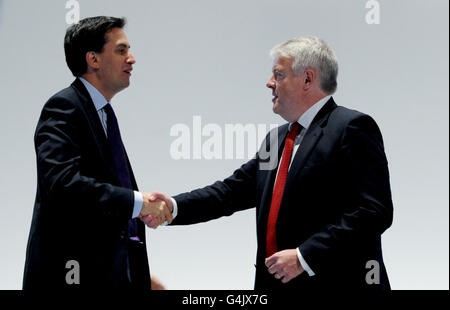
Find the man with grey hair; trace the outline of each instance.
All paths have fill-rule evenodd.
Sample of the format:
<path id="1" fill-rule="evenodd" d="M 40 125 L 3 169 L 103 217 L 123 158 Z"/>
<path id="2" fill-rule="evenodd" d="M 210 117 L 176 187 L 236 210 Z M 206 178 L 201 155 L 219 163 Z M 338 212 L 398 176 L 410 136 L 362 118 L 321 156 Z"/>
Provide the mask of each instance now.
<path id="1" fill-rule="evenodd" d="M 271 52 L 274 59 L 272 74 L 265 85 L 272 90 L 273 111 L 289 123 L 276 129 L 275 135 L 269 134 L 256 156 L 233 173 L 230 177 L 201 189 L 171 197 L 159 192 L 151 193 L 150 199 L 161 199 L 179 211 L 171 225 L 182 225 L 203 222 L 256 206 L 258 247 L 257 251 L 255 289 L 276 288 L 311 289 L 363 289 L 388 290 L 390 286 L 381 252 L 381 234 L 392 224 L 393 212 L 388 169 L 381 133 L 375 121 L 368 115 L 336 105 L 331 96 L 337 88 L 338 63 L 334 52 L 324 41 L 314 37 L 302 37 L 290 40 L 275 47 Z M 280 159 L 272 170 L 262 169 L 266 157 L 264 152 L 269 148 L 271 158 Z M 156 227 L 158 223 L 148 216 L 143 219 L 149 227 Z"/>

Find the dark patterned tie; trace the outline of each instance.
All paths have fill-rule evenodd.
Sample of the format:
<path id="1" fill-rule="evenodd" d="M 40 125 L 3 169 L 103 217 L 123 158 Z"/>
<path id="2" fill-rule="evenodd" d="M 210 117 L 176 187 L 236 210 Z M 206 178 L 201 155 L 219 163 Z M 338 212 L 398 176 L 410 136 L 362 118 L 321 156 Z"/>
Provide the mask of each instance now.
<path id="1" fill-rule="evenodd" d="M 103 108 L 107 115 L 107 133 L 109 145 L 114 164 L 114 167 L 118 177 L 121 186 L 126 188 L 133 189 L 132 185 L 126 157 L 125 153 L 125 149 L 122 141 L 118 124 L 117 119 L 111 105 L 109 103 Z"/>
<path id="2" fill-rule="evenodd" d="M 103 108 L 107 115 L 107 136 L 115 170 L 121 186 L 126 188 L 133 189 L 124 146 L 121 137 L 117 119 L 111 105 L 109 103 Z M 138 232 L 137 219 L 130 219 L 128 222 L 128 237 L 131 243 L 133 241 L 140 241 L 137 235 Z M 126 276 L 131 283 L 130 262 L 130 258 L 127 252 L 126 255 Z"/>
<path id="3" fill-rule="evenodd" d="M 126 188 L 133 189 L 124 146 L 122 141 L 118 124 L 117 119 L 111 105 L 109 103 L 103 108 L 107 115 L 107 133 L 109 145 L 114 164 L 114 167 L 118 177 L 121 186 Z M 129 226 L 128 231 L 129 237 L 136 239 L 137 233 L 137 223 L 136 219 L 129 221 Z"/>

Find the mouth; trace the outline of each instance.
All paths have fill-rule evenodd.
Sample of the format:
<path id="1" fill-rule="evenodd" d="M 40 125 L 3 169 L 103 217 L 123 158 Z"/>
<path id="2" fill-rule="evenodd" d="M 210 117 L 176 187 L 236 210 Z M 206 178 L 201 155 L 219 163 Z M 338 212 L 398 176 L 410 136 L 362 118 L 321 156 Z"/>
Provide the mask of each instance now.
<path id="1" fill-rule="evenodd" d="M 130 70 L 124 70 L 123 72 L 125 73 L 129 76 L 131 76 L 131 73 L 132 69 L 128 69 Z"/>
<path id="2" fill-rule="evenodd" d="M 276 99 L 277 101 L 278 96 L 274 94 L 273 93 L 274 98 L 273 96 L 272 102 L 275 103 Z"/>

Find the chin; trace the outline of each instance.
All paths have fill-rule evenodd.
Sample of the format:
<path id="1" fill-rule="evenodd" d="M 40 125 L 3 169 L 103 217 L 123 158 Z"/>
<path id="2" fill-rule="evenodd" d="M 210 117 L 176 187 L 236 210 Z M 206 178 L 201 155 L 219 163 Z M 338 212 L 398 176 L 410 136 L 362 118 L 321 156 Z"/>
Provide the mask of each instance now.
<path id="1" fill-rule="evenodd" d="M 279 114 L 286 122 L 291 123 L 295 121 L 296 120 L 293 120 L 287 116 Z"/>
<path id="2" fill-rule="evenodd" d="M 279 106 L 278 102 L 275 102 L 272 107 L 272 109 L 275 114 L 279 114 L 280 110 L 280 106 Z"/>
<path id="3" fill-rule="evenodd" d="M 287 113 L 284 113 L 278 109 L 277 110 L 274 106 L 273 111 L 276 115 L 277 114 L 286 121 L 288 122 L 292 122 L 290 117 L 288 117 L 290 116 L 285 114 Z"/>
<path id="4" fill-rule="evenodd" d="M 130 84 L 129 80 L 128 82 L 124 83 L 120 86 L 121 91 L 122 90 L 126 88 L 130 85 Z"/>
<path id="5" fill-rule="evenodd" d="M 273 108 L 273 112 L 281 117 L 285 120 L 287 120 L 287 115 L 286 115 L 287 113 L 281 109 L 280 108 L 279 106 Z"/>

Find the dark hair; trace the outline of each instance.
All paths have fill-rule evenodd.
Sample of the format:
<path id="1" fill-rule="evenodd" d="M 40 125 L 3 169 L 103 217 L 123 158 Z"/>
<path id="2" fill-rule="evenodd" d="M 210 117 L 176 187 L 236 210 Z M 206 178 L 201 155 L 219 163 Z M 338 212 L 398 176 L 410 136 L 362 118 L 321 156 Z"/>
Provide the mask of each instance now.
<path id="1" fill-rule="evenodd" d="M 122 28 L 125 26 L 126 22 L 125 18 L 121 18 L 102 16 L 96 16 L 83 19 L 68 28 L 64 40 L 64 46 L 66 62 L 73 75 L 78 77 L 87 72 L 86 53 L 92 51 L 100 53 L 107 42 L 106 33 L 113 28 Z"/>

